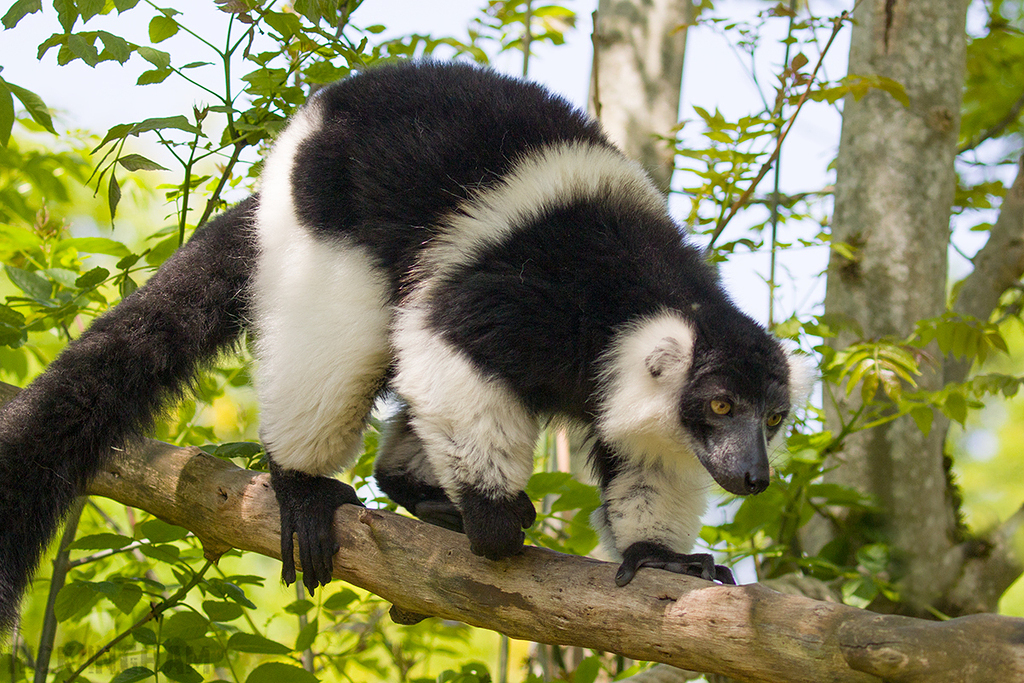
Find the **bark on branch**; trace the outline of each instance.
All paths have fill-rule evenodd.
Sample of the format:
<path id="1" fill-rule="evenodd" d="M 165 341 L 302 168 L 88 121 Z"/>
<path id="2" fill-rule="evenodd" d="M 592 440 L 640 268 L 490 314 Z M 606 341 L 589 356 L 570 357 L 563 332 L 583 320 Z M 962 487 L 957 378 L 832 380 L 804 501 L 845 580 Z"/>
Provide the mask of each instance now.
<path id="1" fill-rule="evenodd" d="M 459 620 L 523 639 L 592 648 L 750 681 L 820 682 L 1024 680 L 1024 619 L 981 614 L 940 623 L 889 615 L 878 615 L 846 606 L 777 593 L 759 585 L 727 587 L 651 569 L 642 571 L 627 588 L 614 587 L 615 565 L 530 547 L 521 556 L 496 563 L 472 555 L 464 536 L 388 512 L 344 506 L 337 512 L 336 531 L 343 547 L 335 559 L 335 577 L 378 594 L 405 611 Z M 89 491 L 150 512 L 196 533 L 211 558 L 233 547 L 278 557 L 279 523 L 277 506 L 267 475 L 242 469 L 201 452 L 151 441 L 115 455 Z"/>

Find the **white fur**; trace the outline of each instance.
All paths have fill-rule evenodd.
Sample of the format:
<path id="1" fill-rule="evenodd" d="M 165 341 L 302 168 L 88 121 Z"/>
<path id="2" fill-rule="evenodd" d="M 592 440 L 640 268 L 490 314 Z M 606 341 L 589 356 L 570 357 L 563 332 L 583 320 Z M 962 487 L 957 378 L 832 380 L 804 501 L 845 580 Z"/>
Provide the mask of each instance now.
<path id="1" fill-rule="evenodd" d="M 633 543 L 643 541 L 659 543 L 678 553 L 686 553 L 690 551 L 701 529 L 701 518 L 706 508 L 706 492 L 712 481 L 710 476 L 694 457 L 670 467 L 655 463 L 628 463 L 602 493 L 603 505 L 591 516 L 591 523 L 600 534 L 605 547 L 621 555 Z"/>
<path id="2" fill-rule="evenodd" d="M 648 463 L 653 467 L 662 463 L 672 468 L 677 461 L 688 469 L 691 461 L 696 462 L 687 437 L 679 422 L 678 411 L 679 400 L 692 358 L 694 334 L 690 325 L 677 314 L 665 312 L 626 327 L 619 331 L 605 359 L 600 409 L 596 427 L 601 438 L 621 453 Z M 662 372 L 657 376 L 653 376 L 646 365 L 653 352 L 659 355 Z"/>
<path id="3" fill-rule="evenodd" d="M 469 263 L 486 248 L 501 243 L 518 227 L 528 223 L 550 208 L 564 206 L 578 199 L 592 197 L 629 197 L 639 205 L 665 206 L 665 201 L 640 166 L 615 150 L 590 144 L 568 143 L 545 148 L 520 160 L 501 182 L 477 193 L 447 220 L 442 236 L 426 249 L 419 262 L 421 280 L 435 279 L 459 266 Z"/>
<path id="4" fill-rule="evenodd" d="M 461 486 L 471 485 L 498 497 L 511 496 L 524 489 L 533 469 L 532 453 L 539 429 L 537 422 L 499 379 L 483 377 L 465 356 L 428 328 L 426 322 L 427 308 L 414 305 L 401 311 L 397 319 L 393 340 L 397 359 L 397 372 L 393 383 L 397 391 L 412 407 L 412 425 L 423 442 L 433 469 L 449 497 L 458 503 Z"/>
<path id="5" fill-rule="evenodd" d="M 817 378 L 813 357 L 790 350 L 787 355 L 787 361 L 789 372 L 789 381 L 790 403 L 793 409 L 803 405 L 807 400 Z"/>
<path id="6" fill-rule="evenodd" d="M 261 406 L 261 437 L 278 465 L 316 475 L 328 475 L 349 464 L 361 447 L 361 432 L 390 360 L 388 333 L 391 314 L 387 305 L 388 283 L 362 248 L 315 239 L 297 217 L 291 194 L 290 174 L 298 144 L 321 124 L 315 106 L 302 109 L 276 143 L 266 165 L 256 218 L 260 255 L 254 280 L 257 372 L 256 384 Z"/>

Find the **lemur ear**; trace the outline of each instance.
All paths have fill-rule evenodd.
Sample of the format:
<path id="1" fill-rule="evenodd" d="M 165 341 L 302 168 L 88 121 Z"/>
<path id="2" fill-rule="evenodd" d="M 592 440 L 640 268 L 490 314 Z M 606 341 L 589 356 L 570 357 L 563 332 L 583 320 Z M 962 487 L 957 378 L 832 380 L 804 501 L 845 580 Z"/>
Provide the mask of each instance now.
<path id="1" fill-rule="evenodd" d="M 813 357 L 800 353 L 794 350 L 790 350 L 787 355 L 788 377 L 791 404 L 795 407 L 801 406 L 807 401 L 813 387 L 818 378 L 818 374 Z"/>
<path id="2" fill-rule="evenodd" d="M 658 378 L 667 373 L 672 373 L 673 369 L 685 371 L 688 359 L 687 351 L 675 337 L 664 337 L 645 358 L 645 366 L 652 377 Z"/>

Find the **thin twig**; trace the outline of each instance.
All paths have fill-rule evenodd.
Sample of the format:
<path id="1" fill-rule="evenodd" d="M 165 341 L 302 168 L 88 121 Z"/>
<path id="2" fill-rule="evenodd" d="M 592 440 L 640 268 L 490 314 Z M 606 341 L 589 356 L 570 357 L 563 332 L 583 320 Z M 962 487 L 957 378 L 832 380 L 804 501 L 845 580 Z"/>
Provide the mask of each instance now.
<path id="1" fill-rule="evenodd" d="M 197 223 L 197 228 L 205 224 L 217 207 L 220 201 L 220 196 L 222 191 L 231 175 L 233 168 L 237 163 L 240 157 L 241 151 L 249 145 L 243 137 L 235 143 L 232 155 L 225 166 L 220 178 L 217 186 L 207 202 L 203 213 L 200 219 Z"/>
<path id="2" fill-rule="evenodd" d="M 708 246 L 709 250 L 727 225 L 736 214 L 747 202 L 760 182 L 772 167 L 780 153 L 783 142 L 792 128 L 815 83 L 816 77 L 830 48 L 841 29 L 843 24 L 850 16 L 849 11 L 845 11 L 833 21 L 833 30 L 822 52 L 809 80 L 806 88 L 797 103 L 796 109 L 779 136 L 774 150 L 771 156 L 762 166 L 758 174 L 741 196 L 732 205 L 728 213 L 719 223 L 711 237 Z"/>
<path id="3" fill-rule="evenodd" d="M 1023 91 L 1006 116 L 989 129 L 976 136 L 956 150 L 958 155 L 974 149 L 987 140 L 998 136 L 1010 125 L 1016 121 L 1024 110 L 1024 91 Z"/>
<path id="4" fill-rule="evenodd" d="M 59 544 L 60 549 L 53 561 L 53 568 L 37 654 L 34 683 L 46 683 L 57 627 L 57 619 L 54 611 L 58 594 L 65 583 L 69 566 L 68 561 L 70 553 L 68 548 L 74 540 L 86 498 L 80 495 L 75 502 Z"/>
<path id="5" fill-rule="evenodd" d="M 591 36 L 592 44 L 592 72 L 591 76 L 592 94 L 592 114 L 599 122 L 601 119 L 601 101 L 599 87 L 599 56 L 600 52 L 599 47 L 600 42 L 599 33 L 599 14 L 597 9 L 592 12 L 592 32 Z"/>

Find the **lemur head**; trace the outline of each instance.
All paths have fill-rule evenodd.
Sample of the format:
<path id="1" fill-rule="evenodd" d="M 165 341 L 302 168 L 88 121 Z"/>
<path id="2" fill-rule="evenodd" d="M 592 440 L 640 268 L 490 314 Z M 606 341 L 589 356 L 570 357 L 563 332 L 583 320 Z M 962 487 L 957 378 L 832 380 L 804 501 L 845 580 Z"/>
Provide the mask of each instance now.
<path id="1" fill-rule="evenodd" d="M 769 485 L 770 468 L 768 456 L 771 442 L 778 437 L 794 406 L 805 398 L 812 377 L 806 359 L 785 350 L 780 342 L 733 308 L 731 326 L 716 318 L 713 335 L 673 312 L 665 312 L 620 331 L 607 358 L 600 415 L 597 424 L 599 434 L 623 456 L 666 461 L 695 457 L 724 489 L 739 496 L 760 493 Z"/>

